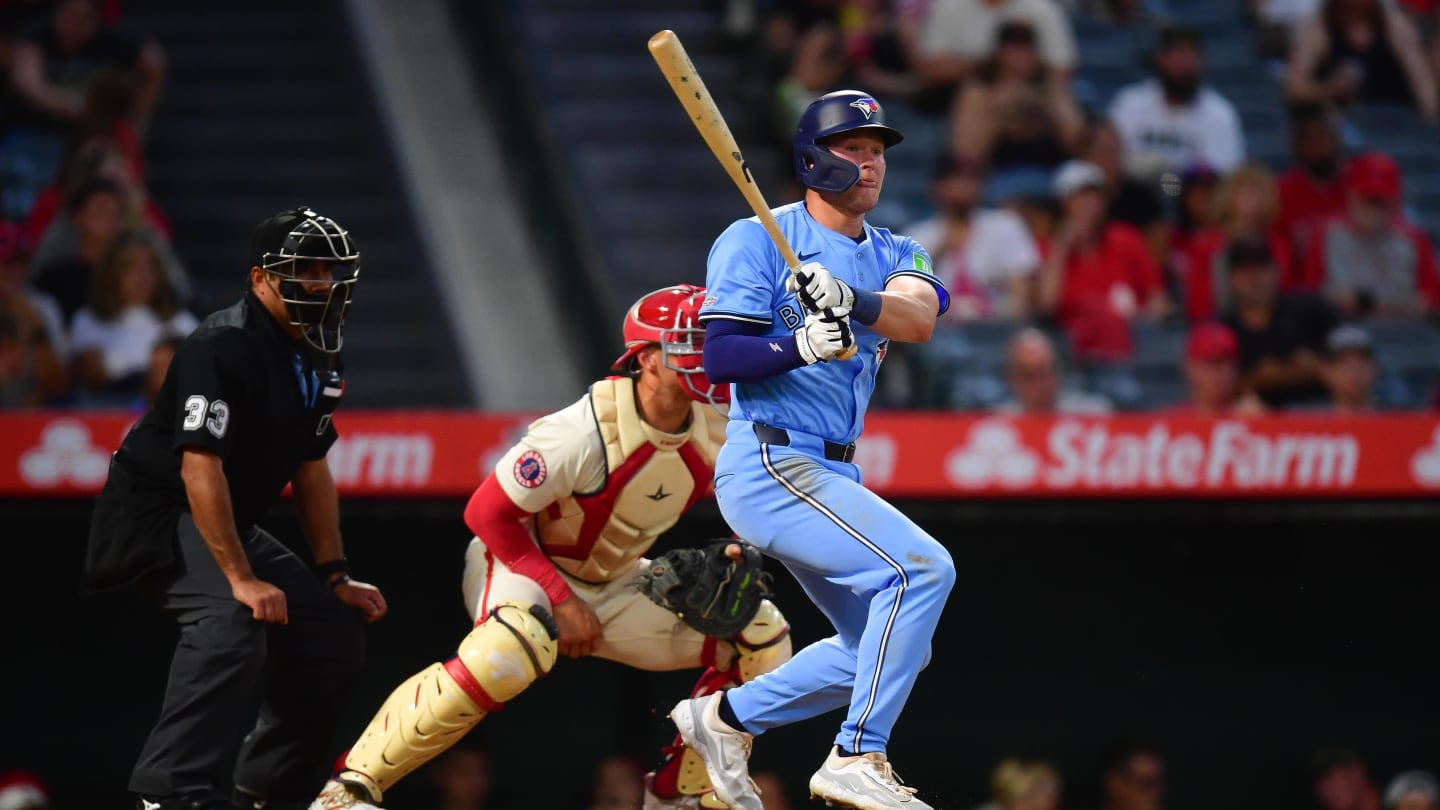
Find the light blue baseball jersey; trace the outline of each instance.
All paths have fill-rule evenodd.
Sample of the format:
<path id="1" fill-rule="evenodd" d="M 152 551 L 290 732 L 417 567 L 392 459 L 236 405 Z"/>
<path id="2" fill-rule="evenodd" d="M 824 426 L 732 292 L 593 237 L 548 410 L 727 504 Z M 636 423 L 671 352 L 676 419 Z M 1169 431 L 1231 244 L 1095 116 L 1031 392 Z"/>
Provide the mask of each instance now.
<path id="1" fill-rule="evenodd" d="M 888 341 L 864 325 L 850 321 L 859 349 L 852 359 L 811 364 L 760 382 L 733 384 L 730 417 L 796 430 L 803 430 L 837 443 L 854 442 L 863 429 L 863 418 Z M 806 312 L 796 295 L 785 290 L 790 271 L 757 216 L 733 223 L 714 243 L 707 262 L 707 295 L 700 313 L 700 321 L 722 318 L 769 327 L 767 336 L 793 340 L 793 332 L 803 324 Z M 816 223 L 802 201 L 773 210 L 776 220 L 802 262 L 819 262 L 855 290 L 881 291 L 893 277 L 912 274 L 934 284 L 940 297 L 942 313 L 948 306 L 948 294 L 934 274 L 928 253 L 914 240 L 865 223 L 863 240 L 858 241 Z"/>

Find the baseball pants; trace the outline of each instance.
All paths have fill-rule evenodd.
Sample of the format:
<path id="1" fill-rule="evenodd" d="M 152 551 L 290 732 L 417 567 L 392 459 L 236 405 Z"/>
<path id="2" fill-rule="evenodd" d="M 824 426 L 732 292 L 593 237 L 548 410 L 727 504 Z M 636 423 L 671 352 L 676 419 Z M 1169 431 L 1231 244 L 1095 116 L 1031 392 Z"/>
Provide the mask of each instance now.
<path id="1" fill-rule="evenodd" d="M 716 466 L 716 497 L 724 517 L 734 531 L 785 565 L 838 632 L 806 647 L 779 668 L 726 693 L 732 710 L 748 731 L 758 733 L 848 705 L 848 714 L 835 741 L 843 753 L 885 752 L 892 729 L 921 669 L 929 662 L 931 640 L 955 578 L 953 559 L 942 545 L 861 484 L 859 469 L 851 463 L 826 459 L 823 439 L 797 431 L 788 431 L 788 445 L 761 442 L 751 422 L 732 420 Z"/>
<path id="2" fill-rule="evenodd" d="M 229 784 L 270 802 L 269 807 L 305 807 L 323 785 L 333 760 L 331 741 L 347 697 L 363 663 L 365 638 L 361 616 L 338 600 L 304 562 L 272 536 L 257 527 L 241 534 L 244 551 L 257 577 L 282 589 L 287 599 L 288 625 L 257 622 L 250 608 L 237 601 L 189 514 L 183 513 L 178 524 L 178 573 L 164 587 L 160 603 L 181 627 L 160 715 L 131 774 L 130 790 L 151 797 L 189 795 L 228 800 Z M 258 723 L 254 715 L 256 699 L 260 702 Z"/>

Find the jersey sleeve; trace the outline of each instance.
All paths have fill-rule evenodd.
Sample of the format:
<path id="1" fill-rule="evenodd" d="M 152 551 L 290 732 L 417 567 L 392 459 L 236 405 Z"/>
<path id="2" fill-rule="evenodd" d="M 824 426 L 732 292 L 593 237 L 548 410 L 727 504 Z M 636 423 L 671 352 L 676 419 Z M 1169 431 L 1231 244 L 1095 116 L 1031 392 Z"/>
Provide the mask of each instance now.
<path id="1" fill-rule="evenodd" d="M 598 488 L 604 481 L 604 453 L 588 396 L 571 406 L 535 421 L 522 439 L 501 456 L 495 467 L 496 480 L 514 504 L 530 513 L 537 513 L 561 498 Z"/>
<path id="2" fill-rule="evenodd" d="M 235 420 L 244 418 L 248 389 L 243 372 L 245 359 L 243 351 L 238 356 L 223 340 L 189 340 L 178 348 L 169 373 L 175 378 L 175 415 L 173 448 L 177 453 L 188 447 L 197 447 L 227 458 L 233 446 Z"/>
<path id="3" fill-rule="evenodd" d="M 950 296 L 944 285 L 935 274 L 931 260 L 925 249 L 912 238 L 903 237 L 897 240 L 896 263 L 885 277 L 885 284 L 898 277 L 911 276 L 920 278 L 933 285 L 938 295 L 940 307 L 937 314 L 943 314 L 948 310 L 950 303 Z"/>
<path id="4" fill-rule="evenodd" d="M 761 225 L 753 220 L 742 220 L 733 224 L 717 239 L 710 252 L 707 264 L 706 296 L 699 315 L 700 322 L 716 319 L 726 319 L 769 326 L 772 322 L 775 292 L 777 287 L 775 249 Z"/>

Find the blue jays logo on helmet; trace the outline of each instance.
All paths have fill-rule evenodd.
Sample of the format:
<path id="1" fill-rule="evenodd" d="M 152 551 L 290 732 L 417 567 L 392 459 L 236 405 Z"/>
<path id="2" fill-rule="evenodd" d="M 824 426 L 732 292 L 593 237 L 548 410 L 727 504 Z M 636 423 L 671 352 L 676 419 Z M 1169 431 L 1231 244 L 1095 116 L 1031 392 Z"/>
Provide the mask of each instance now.
<path id="1" fill-rule="evenodd" d="M 872 98 L 867 97 L 853 101 L 848 105 L 861 111 L 867 121 L 881 110 L 878 103 Z"/>
<path id="2" fill-rule="evenodd" d="M 888 149 L 904 140 L 901 133 L 886 124 L 883 109 L 873 97 L 861 91 L 843 90 L 824 95 L 810 104 L 801 116 L 794 135 L 793 150 L 797 177 L 805 186 L 819 191 L 839 193 L 848 190 L 859 180 L 859 168 L 853 163 L 831 153 L 822 142 L 834 136 L 858 130 L 872 132 L 882 140 Z"/>

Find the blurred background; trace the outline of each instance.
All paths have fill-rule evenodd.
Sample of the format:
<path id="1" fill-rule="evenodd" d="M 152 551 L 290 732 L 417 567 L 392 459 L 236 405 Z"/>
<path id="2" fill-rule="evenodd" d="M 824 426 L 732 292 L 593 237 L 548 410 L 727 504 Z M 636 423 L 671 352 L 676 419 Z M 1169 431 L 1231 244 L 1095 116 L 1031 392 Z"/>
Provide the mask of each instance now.
<path id="1" fill-rule="evenodd" d="M 814 96 L 851 86 L 872 92 L 906 140 L 889 153 L 884 196 L 869 221 L 920 240 L 954 299 L 930 344 L 891 346 L 858 456 L 869 482 L 950 547 L 961 577 L 891 753 L 905 775 L 950 808 L 1133 810 L 1266 807 L 1433 810 L 1440 806 L 1440 663 L 1435 627 L 1440 471 L 1440 289 L 1440 2 L 1420 0 L 314 0 L 210 4 L 157 0 L 0 0 L 0 668 L 0 809 L 126 807 L 125 777 L 159 703 L 174 627 L 123 595 L 82 596 L 78 561 L 107 456 L 159 386 L 176 341 L 243 292 L 250 228 L 274 211 L 305 204 L 339 221 L 360 241 L 364 268 L 346 334 L 347 401 L 331 461 L 342 489 L 347 548 L 357 575 L 385 587 L 393 614 L 371 631 L 370 665 L 337 741 L 337 753 L 399 679 L 450 654 L 468 623 L 459 598 L 464 498 L 533 416 L 569 403 L 618 355 L 623 311 L 645 291 L 703 279 L 710 242 L 747 208 L 687 120 L 644 48 L 649 35 L 670 27 L 684 40 L 772 206 L 796 199 L 789 132 Z M 639 808 L 639 779 L 671 732 L 663 715 L 692 685 L 694 673 L 638 673 L 599 661 L 567 662 L 455 750 L 391 792 L 392 808 Z M 822 718 L 761 737 L 752 768 L 767 775 L 767 810 L 800 805 L 835 718 Z M 797 586 L 779 572 L 777 599 L 801 644 L 830 633 Z M 707 500 L 663 540 L 659 550 L 729 533 Z M 285 509 L 266 524 L 286 541 L 299 536 Z"/>

